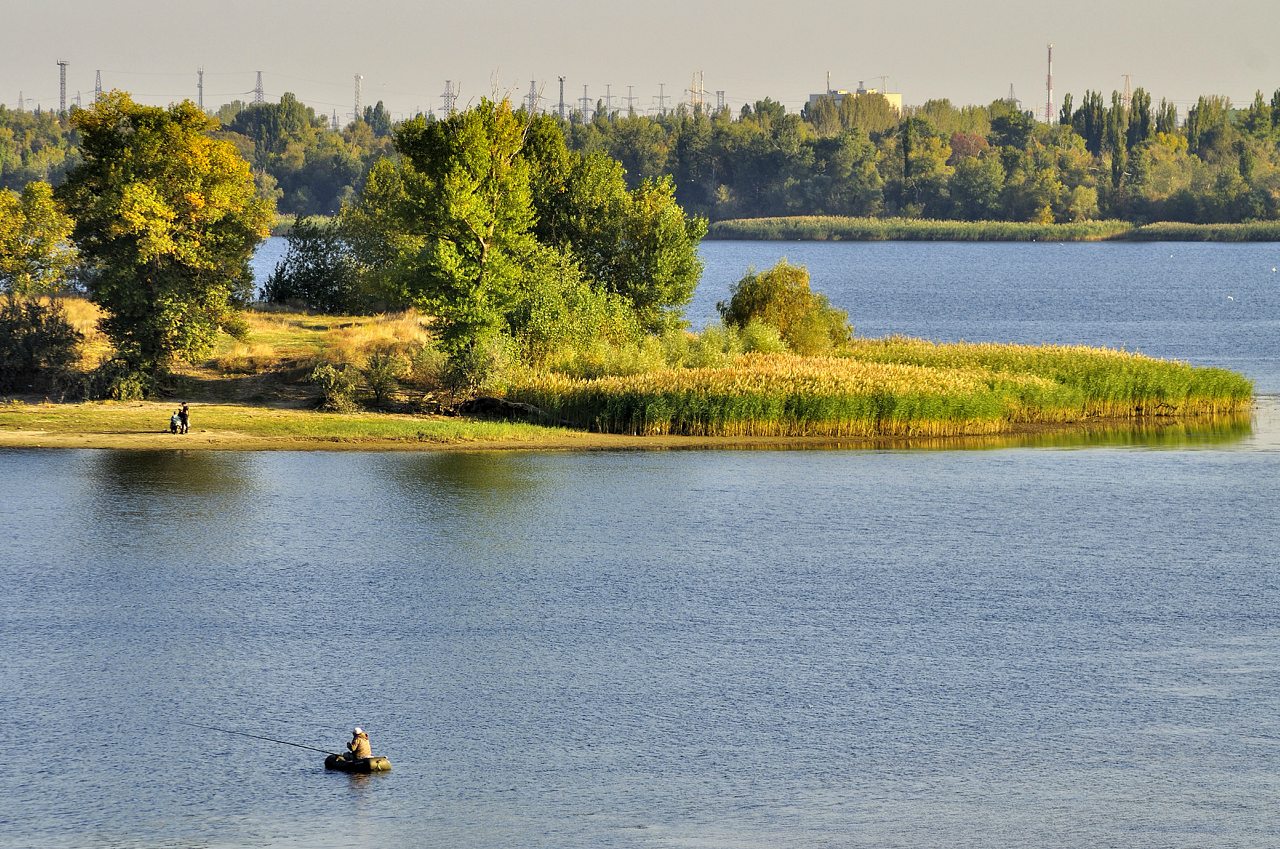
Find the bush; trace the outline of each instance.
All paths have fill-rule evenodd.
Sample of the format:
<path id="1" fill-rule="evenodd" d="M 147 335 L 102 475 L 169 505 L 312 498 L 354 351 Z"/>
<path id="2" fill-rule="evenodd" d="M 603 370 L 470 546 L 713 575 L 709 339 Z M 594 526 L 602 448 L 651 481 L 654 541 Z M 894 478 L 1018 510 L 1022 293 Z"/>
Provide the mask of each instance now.
<path id="1" fill-rule="evenodd" d="M 43 303 L 8 296 L 0 306 L 0 392 L 31 392 L 63 394 L 71 387 L 76 375 L 75 366 L 79 358 L 78 347 L 84 338 L 71 324 L 64 309 L 58 302 Z"/>
<path id="2" fill-rule="evenodd" d="M 105 362 L 85 377 L 82 390 L 85 397 L 90 399 L 124 401 L 141 400 L 149 396 L 154 391 L 154 381 L 151 375 L 136 368 L 122 359 L 113 359 Z"/>
<path id="3" fill-rule="evenodd" d="M 450 356 L 445 376 L 447 385 L 454 391 L 465 394 L 474 394 L 496 386 L 512 369 L 518 360 L 518 349 L 513 339 L 493 329 L 478 334 L 466 344 L 460 347 Z"/>
<path id="4" fill-rule="evenodd" d="M 325 363 L 315 367 L 310 376 L 310 381 L 319 388 L 321 393 L 321 409 L 337 412 L 350 412 L 358 409 L 355 399 L 357 379 L 352 369 L 346 366 L 336 366 Z"/>
<path id="5" fill-rule="evenodd" d="M 400 380 L 406 370 L 405 360 L 399 353 L 388 349 L 373 352 L 368 358 L 362 372 L 366 385 L 376 405 L 383 406 L 393 398 L 400 388 Z"/>
<path id="6" fill-rule="evenodd" d="M 730 300 L 717 305 L 725 324 L 738 328 L 744 328 L 754 321 L 770 325 L 777 329 L 781 338 L 795 352 L 808 355 L 824 353 L 847 341 L 852 333 L 846 313 L 830 305 L 825 296 L 811 292 L 808 270 L 801 266 L 793 266 L 783 259 L 770 270 L 758 273 L 751 271 L 733 287 Z"/>

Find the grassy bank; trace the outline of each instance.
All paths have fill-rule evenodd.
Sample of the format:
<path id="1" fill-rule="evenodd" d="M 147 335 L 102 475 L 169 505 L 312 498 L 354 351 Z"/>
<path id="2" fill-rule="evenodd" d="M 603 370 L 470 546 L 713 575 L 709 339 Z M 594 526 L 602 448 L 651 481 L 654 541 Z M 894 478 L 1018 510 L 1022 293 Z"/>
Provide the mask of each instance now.
<path id="1" fill-rule="evenodd" d="M 191 415 L 191 432 L 183 437 L 167 433 L 167 425 L 175 404 L 163 402 L 15 403 L 0 403 L 0 430 L 12 437 L 0 443 L 22 444 L 12 436 L 29 435 L 29 444 L 42 444 L 38 436 L 83 437 L 91 444 L 141 448 L 260 447 L 373 447 L 499 444 L 518 444 L 533 447 L 553 443 L 560 444 L 573 435 L 563 430 L 518 423 L 480 421 L 462 418 L 366 413 L 338 414 L 309 410 L 233 404 L 194 402 Z"/>
<path id="2" fill-rule="evenodd" d="M 518 447 L 633 447 L 609 440 L 593 443 L 588 433 L 678 438 L 911 440 L 1025 432 L 1102 421 L 1150 422 L 1248 411 L 1253 386 L 1239 374 L 1122 352 L 1078 347 L 935 343 L 901 338 L 850 341 L 822 358 L 787 353 L 739 353 L 724 346 L 731 335 L 722 328 L 683 338 L 685 348 L 710 348 L 708 356 L 669 356 L 681 348 L 665 337 L 647 359 L 602 357 L 632 367 L 585 373 L 604 377 L 571 376 L 547 370 L 509 372 L 490 391 L 539 408 L 558 429 L 425 413 L 447 411 L 455 399 L 440 387 L 442 356 L 434 346 L 429 321 L 413 313 L 379 316 L 325 316 L 273 311 L 249 311 L 244 340 L 224 339 L 208 361 L 185 367 L 159 389 L 168 402 L 0 405 L 0 445 L 75 445 L 81 447 L 387 448 L 485 444 Z M 396 391 L 376 404 L 384 411 L 341 414 L 316 411 L 321 395 L 308 376 L 317 363 L 338 363 L 366 375 L 373 358 L 391 351 L 401 358 Z M 97 309 L 81 300 L 66 304 L 75 324 L 86 329 L 85 366 L 110 351 L 107 341 L 91 331 Z M 169 415 L 178 399 L 194 402 L 193 431 L 187 440 L 165 433 Z M 360 399 L 374 404 L 366 388 Z"/>
<path id="3" fill-rule="evenodd" d="M 508 397 L 538 406 L 568 425 L 613 433 L 742 436 L 939 436 L 999 433 L 1023 424 L 1061 424 L 1090 419 L 1223 414 L 1248 409 L 1252 401 L 1252 383 L 1237 374 L 1120 352 L 1083 348 L 1004 345 L 935 344 L 916 340 L 892 339 L 856 342 L 842 356 L 805 358 L 787 354 L 747 355 L 722 368 L 682 369 L 582 380 L 555 375 L 536 375 L 513 387 Z"/>
<path id="4" fill-rule="evenodd" d="M 711 239 L 829 241 L 1110 241 L 1218 241 L 1223 242 L 1280 241 L 1280 222 L 1256 222 L 1240 224 L 1190 224 L 1174 222 L 1159 222 L 1140 226 L 1117 220 L 1053 224 L 1040 224 L 1025 222 L 933 220 L 922 219 L 816 216 L 795 216 L 770 218 L 725 220 L 713 223 L 707 237 Z"/>

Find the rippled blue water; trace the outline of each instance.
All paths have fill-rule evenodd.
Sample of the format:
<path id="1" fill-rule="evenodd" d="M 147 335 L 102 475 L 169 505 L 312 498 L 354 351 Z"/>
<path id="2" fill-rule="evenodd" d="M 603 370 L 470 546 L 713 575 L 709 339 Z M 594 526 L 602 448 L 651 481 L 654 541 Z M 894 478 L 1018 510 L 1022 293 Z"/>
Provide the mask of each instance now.
<path id="1" fill-rule="evenodd" d="M 1276 482 L 1280 468 L 1280 404 L 1262 397 L 1253 429 L 988 450 L 389 454 L 0 451 L 1 715 L 10 723 L 11 755 L 0 775 L 0 847 L 1006 847 L 1254 847 L 1280 844 L 1273 808 L 1280 786 L 1280 595 Z M 861 290 L 862 331 L 894 302 L 923 320 L 970 338 L 995 283 L 982 282 L 930 313 L 905 270 L 887 295 Z M 357 722 L 396 766 L 387 776 L 326 774 L 320 754 L 181 724 L 215 725 L 335 750 Z M 1277 371 L 1269 340 L 1251 349 L 1198 326 L 1179 338 L 1207 340 L 1208 359 L 1237 356 L 1261 384 Z M 1104 327 L 1088 306 L 1059 316 L 1052 301 L 1036 321 Z M 835 301 L 841 274 L 793 251 Z M 1017 310 L 992 322 L 1008 330 L 1028 323 Z M 1278 311 L 1258 309 L 1249 322 L 1273 327 Z M 769 246 L 726 246 L 736 261 Z M 1236 285 L 1237 302 L 1274 296 Z M 1214 277 L 1236 280 L 1244 259 Z M 1156 321 L 1148 304 L 1133 325 Z"/>

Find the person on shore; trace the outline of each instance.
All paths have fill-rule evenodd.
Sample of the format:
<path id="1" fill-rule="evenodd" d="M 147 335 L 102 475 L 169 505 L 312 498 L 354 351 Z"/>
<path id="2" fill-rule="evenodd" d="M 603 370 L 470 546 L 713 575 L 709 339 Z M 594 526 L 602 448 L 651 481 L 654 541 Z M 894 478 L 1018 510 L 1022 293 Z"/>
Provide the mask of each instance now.
<path id="1" fill-rule="evenodd" d="M 179 432 L 183 434 L 187 434 L 189 430 L 189 409 L 188 404 L 184 402 L 181 407 L 178 413 L 179 423 Z"/>
<path id="2" fill-rule="evenodd" d="M 181 426 L 180 413 L 179 411 L 175 411 L 171 416 L 169 424 L 169 430 L 171 434 L 177 434 Z"/>
<path id="3" fill-rule="evenodd" d="M 361 727 L 357 726 L 353 730 L 352 740 L 347 743 L 348 754 L 348 758 L 354 760 L 372 757 L 371 746 L 367 733 Z"/>

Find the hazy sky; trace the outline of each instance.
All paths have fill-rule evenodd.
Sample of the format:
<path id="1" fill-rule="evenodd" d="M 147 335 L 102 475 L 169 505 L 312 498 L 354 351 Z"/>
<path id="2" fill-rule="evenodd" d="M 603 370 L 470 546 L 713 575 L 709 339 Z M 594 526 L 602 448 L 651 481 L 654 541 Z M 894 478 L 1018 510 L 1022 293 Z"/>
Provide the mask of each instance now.
<path id="1" fill-rule="evenodd" d="M 92 98 L 96 70 L 101 69 L 104 87 L 128 89 L 142 102 L 164 103 L 196 95 L 196 68 L 205 66 L 205 106 L 251 97 L 257 70 L 263 70 L 265 97 L 274 101 L 286 90 L 325 113 L 351 113 L 355 73 L 364 75 L 363 102 L 383 100 L 394 114 L 440 108 L 446 78 L 461 84 L 462 103 L 497 92 L 523 97 L 537 79 L 549 108 L 558 100 L 557 75 L 566 76 L 566 101 L 577 102 L 586 83 L 593 103 L 611 85 L 617 107 L 633 85 L 637 110 L 652 108 L 663 82 L 668 96 L 684 97 L 695 71 L 702 70 L 711 102 L 719 89 L 733 108 L 769 95 L 795 109 L 831 75 L 832 87 L 879 86 L 881 74 L 909 105 L 944 96 L 959 104 L 984 103 L 1006 95 L 1012 82 L 1025 107 L 1044 110 L 1046 43 L 1054 42 L 1055 104 L 1064 92 L 1123 89 L 1123 77 L 1185 108 L 1198 94 L 1224 94 L 1239 102 L 1280 88 L 1280 0 L 1076 0 L 867 2 L 647 0 L 638 3 L 609 0 L 455 0 L 449 3 L 402 0 L 164 0 L 0 0 L 0 101 L 13 108 L 21 94 L 47 107 L 58 105 L 58 59 L 68 60 L 68 97 Z"/>

